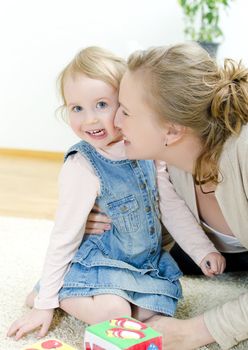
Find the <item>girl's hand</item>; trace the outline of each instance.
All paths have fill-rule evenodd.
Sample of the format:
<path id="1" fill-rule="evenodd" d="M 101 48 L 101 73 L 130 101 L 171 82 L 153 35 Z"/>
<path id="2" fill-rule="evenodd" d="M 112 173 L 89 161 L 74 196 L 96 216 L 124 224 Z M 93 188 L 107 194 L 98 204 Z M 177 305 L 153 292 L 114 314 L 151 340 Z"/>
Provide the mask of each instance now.
<path id="1" fill-rule="evenodd" d="M 109 219 L 106 215 L 101 212 L 99 207 L 95 205 L 89 215 L 86 224 L 85 233 L 88 234 L 100 234 L 110 229 L 111 227 L 111 219 Z"/>
<path id="2" fill-rule="evenodd" d="M 47 333 L 52 321 L 53 317 L 54 309 L 48 309 L 44 310 L 38 309 L 33 308 L 28 314 L 21 318 L 15 321 L 11 326 L 8 331 L 7 336 L 15 336 L 15 340 L 19 340 L 21 338 L 26 334 L 41 326 L 41 327 L 38 333 L 38 337 L 44 337 Z"/>
<path id="3" fill-rule="evenodd" d="M 200 266 L 201 269 L 205 276 L 212 277 L 219 274 L 222 274 L 225 269 L 226 265 L 226 261 L 224 257 L 219 253 L 213 252 L 214 253 L 210 253 L 201 261 Z"/>

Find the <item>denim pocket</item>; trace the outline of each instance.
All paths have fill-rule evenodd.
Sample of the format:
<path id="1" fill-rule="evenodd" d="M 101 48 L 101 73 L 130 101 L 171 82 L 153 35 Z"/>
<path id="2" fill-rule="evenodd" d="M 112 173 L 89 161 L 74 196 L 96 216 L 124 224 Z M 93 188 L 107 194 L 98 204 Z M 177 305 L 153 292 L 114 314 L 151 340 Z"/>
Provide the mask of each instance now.
<path id="1" fill-rule="evenodd" d="M 140 227 L 140 223 L 139 206 L 137 201 L 134 195 L 129 195 L 129 196 L 107 203 L 110 215 L 113 220 L 113 224 L 116 226 L 119 231 L 124 232 L 133 232 L 137 231 Z"/>

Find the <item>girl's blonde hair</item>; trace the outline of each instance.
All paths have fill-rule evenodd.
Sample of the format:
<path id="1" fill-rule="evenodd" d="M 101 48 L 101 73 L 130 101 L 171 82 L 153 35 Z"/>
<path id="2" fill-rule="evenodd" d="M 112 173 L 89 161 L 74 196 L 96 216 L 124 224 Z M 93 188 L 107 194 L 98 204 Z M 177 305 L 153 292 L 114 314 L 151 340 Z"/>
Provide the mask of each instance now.
<path id="1" fill-rule="evenodd" d="M 202 150 L 196 161 L 194 175 L 196 183 L 202 184 L 211 181 L 218 184 L 218 164 L 223 145 L 229 136 L 233 134 L 238 135 L 242 126 L 248 122 L 248 70 L 242 66 L 241 62 L 237 63 L 230 59 L 226 59 L 223 67 L 219 68 L 215 60 L 211 58 L 205 50 L 195 43 L 191 42 L 168 47 L 151 48 L 145 51 L 137 51 L 128 58 L 128 70 L 133 71 L 140 71 L 145 80 L 145 87 L 147 94 L 147 101 L 163 120 L 179 124 L 190 128 L 200 137 L 202 144 Z"/>
<path id="2" fill-rule="evenodd" d="M 120 82 L 123 75 L 126 69 L 126 64 L 125 60 L 109 51 L 105 49 L 96 46 L 92 46 L 83 49 L 77 53 L 70 63 L 66 66 L 60 74 L 58 78 L 58 82 L 60 94 L 63 102 L 59 109 L 62 113 L 63 116 L 66 104 L 64 92 L 64 83 L 65 79 L 69 76 L 74 76 L 78 74 L 83 74 L 90 78 L 104 81 L 106 83 L 112 86 L 117 90 L 119 89 Z"/>

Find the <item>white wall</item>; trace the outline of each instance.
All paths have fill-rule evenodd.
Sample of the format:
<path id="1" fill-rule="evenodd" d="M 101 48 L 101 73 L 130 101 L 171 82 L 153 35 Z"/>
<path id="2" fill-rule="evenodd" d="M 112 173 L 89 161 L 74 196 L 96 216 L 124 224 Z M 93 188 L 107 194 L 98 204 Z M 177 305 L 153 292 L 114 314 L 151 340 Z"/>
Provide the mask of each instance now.
<path id="1" fill-rule="evenodd" d="M 141 47 L 145 48 L 150 46 L 175 43 L 184 41 L 182 12 L 176 0 L 68 0 L 10 0 L 1 2 L 0 15 L 1 50 L 0 59 L 0 148 L 14 148 L 40 150 L 63 151 L 77 140 L 67 126 L 56 118 L 53 113 L 58 105 L 58 100 L 55 81 L 58 73 L 80 48 L 90 45 L 98 45 L 108 48 L 125 57 L 133 50 Z M 248 64 L 248 52 L 245 34 L 245 29 L 248 5 L 247 0 L 235 0 L 230 9 L 228 15 L 222 14 L 222 24 L 225 34 L 225 40 L 219 51 L 219 59 L 228 56 L 238 59 L 242 58 Z"/>

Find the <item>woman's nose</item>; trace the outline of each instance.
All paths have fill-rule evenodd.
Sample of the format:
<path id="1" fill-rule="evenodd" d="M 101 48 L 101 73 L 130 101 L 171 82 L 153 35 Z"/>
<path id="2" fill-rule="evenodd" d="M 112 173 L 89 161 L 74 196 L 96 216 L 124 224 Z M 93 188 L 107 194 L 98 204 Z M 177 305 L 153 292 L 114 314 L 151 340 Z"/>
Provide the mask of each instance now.
<path id="1" fill-rule="evenodd" d="M 118 109 L 115 116 L 114 123 L 115 127 L 122 129 L 121 128 L 121 123 L 122 125 L 121 121 L 122 117 L 121 119 L 121 112 L 119 107 Z"/>

